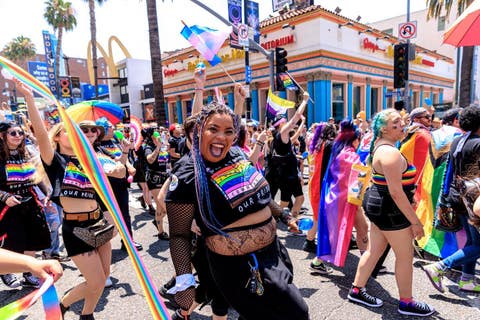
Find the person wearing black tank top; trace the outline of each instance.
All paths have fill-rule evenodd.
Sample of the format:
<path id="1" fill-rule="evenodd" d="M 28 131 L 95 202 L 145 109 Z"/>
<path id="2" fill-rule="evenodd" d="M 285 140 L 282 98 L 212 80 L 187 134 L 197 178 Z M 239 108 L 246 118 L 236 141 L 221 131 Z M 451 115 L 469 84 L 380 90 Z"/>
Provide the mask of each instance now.
<path id="1" fill-rule="evenodd" d="M 377 114 L 373 120 L 372 125 L 373 134 L 368 162 L 372 167 L 373 171 L 384 177 L 385 186 L 380 178 L 376 182 L 374 177 L 370 192 L 365 195 L 364 204 L 367 216 L 371 220 L 370 233 L 370 243 L 366 252 L 361 256 L 353 284 L 348 295 L 348 300 L 372 307 L 380 307 L 384 304 L 382 300 L 371 295 L 367 292 L 365 286 L 377 262 L 388 245 L 392 247 L 395 254 L 395 273 L 400 300 L 398 312 L 405 315 L 426 316 L 432 315 L 436 311 L 427 304 L 414 300 L 412 296 L 413 258 L 413 240 L 422 238 L 424 234 L 423 226 L 417 217 L 411 203 L 412 197 L 408 197 L 405 191 L 403 182 L 404 174 L 409 166 L 406 160 L 395 146 L 404 134 L 404 123 L 399 113 L 393 109 L 387 109 Z M 390 198 L 390 208 L 380 203 L 378 208 L 369 194 L 375 189 L 384 190 L 382 194 Z"/>

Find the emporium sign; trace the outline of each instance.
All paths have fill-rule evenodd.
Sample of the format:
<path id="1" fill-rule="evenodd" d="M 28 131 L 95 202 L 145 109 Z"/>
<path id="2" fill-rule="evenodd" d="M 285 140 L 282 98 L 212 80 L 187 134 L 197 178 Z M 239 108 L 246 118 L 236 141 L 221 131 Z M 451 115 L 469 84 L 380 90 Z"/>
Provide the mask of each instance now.
<path id="1" fill-rule="evenodd" d="M 366 50 L 372 51 L 374 53 L 378 51 L 382 52 L 389 57 L 393 59 L 394 53 L 393 45 L 385 46 L 372 39 L 368 37 L 362 37 L 361 40 L 361 47 Z M 415 58 L 412 62 L 414 64 L 422 65 L 430 67 L 434 67 L 436 63 L 417 54 L 416 53 Z"/>
<path id="2" fill-rule="evenodd" d="M 276 47 L 282 46 L 293 43 L 295 42 L 295 38 L 294 35 L 289 35 L 276 39 L 274 39 L 270 41 L 267 41 L 261 44 L 262 47 L 267 50 L 272 49 Z"/>

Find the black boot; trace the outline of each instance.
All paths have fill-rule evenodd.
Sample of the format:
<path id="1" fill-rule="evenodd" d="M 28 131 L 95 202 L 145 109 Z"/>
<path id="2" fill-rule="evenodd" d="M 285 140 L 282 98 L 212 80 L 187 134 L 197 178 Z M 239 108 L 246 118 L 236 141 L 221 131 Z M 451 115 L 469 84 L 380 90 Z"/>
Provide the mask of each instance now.
<path id="1" fill-rule="evenodd" d="M 88 314 L 86 315 L 80 315 L 80 318 L 78 319 L 83 320 L 95 320 L 94 316 L 92 315 L 94 314 Z"/>
<path id="2" fill-rule="evenodd" d="M 151 204 L 147 207 L 149 207 L 148 212 L 150 215 L 155 216 L 156 212 L 156 210 L 152 204 Z"/>
<path id="3" fill-rule="evenodd" d="M 59 304 L 62 317 L 63 320 L 65 313 L 71 308 L 69 307 L 64 306 L 60 301 L 60 304 Z"/>

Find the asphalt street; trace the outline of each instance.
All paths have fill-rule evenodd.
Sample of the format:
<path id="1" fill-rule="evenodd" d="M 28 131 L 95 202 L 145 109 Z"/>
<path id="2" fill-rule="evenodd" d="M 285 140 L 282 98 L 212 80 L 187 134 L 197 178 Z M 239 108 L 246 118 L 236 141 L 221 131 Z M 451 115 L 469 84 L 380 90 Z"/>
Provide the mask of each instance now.
<path id="1" fill-rule="evenodd" d="M 353 319 L 357 320 L 390 319 L 401 319 L 408 318 L 397 313 L 398 297 L 394 273 L 394 256 L 391 252 L 386 261 L 387 273 L 381 275 L 376 279 L 371 279 L 368 284 L 369 292 L 381 298 L 385 303 L 383 307 L 376 309 L 361 306 L 348 302 L 346 297 L 354 276 L 359 257 L 359 250 L 351 250 L 349 254 L 344 268 L 335 268 L 334 272 L 327 276 L 316 274 L 308 268 L 313 255 L 301 250 L 304 238 L 287 235 L 285 226 L 279 223 L 278 236 L 288 249 L 294 265 L 295 274 L 294 282 L 299 288 L 309 307 L 311 320 L 328 319 Z M 141 319 L 152 319 L 143 293 L 127 253 L 120 250 L 120 240 L 118 236 L 112 242 L 113 250 L 112 273 L 113 287 L 105 289 L 95 312 L 96 319 L 134 320 Z M 455 282 L 460 274 L 452 271 L 447 282 L 448 293 L 441 294 L 434 289 L 420 267 L 429 261 L 416 257 L 414 261 L 414 297 L 432 305 L 437 311 L 430 319 L 480 319 L 480 296 L 459 291 Z M 140 254 L 158 288 L 174 274 L 167 241 L 158 241 L 156 231 L 152 223 L 152 217 L 145 212 L 134 198 L 139 195 L 139 190 L 131 190 L 130 201 L 135 240 L 143 244 L 144 249 Z M 74 285 L 84 280 L 71 262 L 63 263 L 64 275 L 55 286 L 59 296 Z M 9 289 L 0 283 L 0 307 L 5 305 L 22 297 L 32 291 L 28 289 Z M 41 302 L 37 302 L 21 319 L 45 319 Z M 78 319 L 83 303 L 79 302 L 72 306 L 65 319 Z M 210 319 L 210 308 L 206 305 L 202 310 L 195 312 L 190 319 Z M 231 311 L 228 319 L 237 319 L 237 314 Z M 305 205 L 309 207 L 308 198 Z"/>

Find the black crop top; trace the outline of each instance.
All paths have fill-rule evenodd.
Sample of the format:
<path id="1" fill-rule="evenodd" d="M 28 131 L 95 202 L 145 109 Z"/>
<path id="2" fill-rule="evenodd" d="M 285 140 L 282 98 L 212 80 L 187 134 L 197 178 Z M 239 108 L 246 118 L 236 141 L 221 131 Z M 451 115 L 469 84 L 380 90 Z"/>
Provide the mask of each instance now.
<path id="1" fill-rule="evenodd" d="M 96 200 L 96 193 L 91 183 L 82 169 L 77 157 L 65 155 L 55 152 L 52 162 L 49 166 L 45 165 L 45 169 L 54 189 L 52 195 L 52 200 L 58 204 L 59 204 L 59 197 L 65 197 Z"/>
<path id="2" fill-rule="evenodd" d="M 5 162 L 0 163 L 0 190 L 13 194 L 20 195 L 31 193 L 31 187 L 35 184 L 33 183 L 36 172 L 34 164 L 26 159 L 22 159 L 19 155 L 11 155 Z"/>
<path id="3" fill-rule="evenodd" d="M 270 203 L 271 197 L 269 185 L 261 173 L 251 163 L 240 148 L 233 146 L 224 160 L 214 164 L 206 164 L 211 208 L 221 226 L 226 226 L 249 214 L 259 211 Z M 206 228 L 199 214 L 195 186 L 195 175 L 192 154 L 187 154 L 176 163 L 165 202 L 170 202 L 196 205 L 195 218 L 204 236 L 214 235 L 213 231 Z M 203 211 L 208 214 L 207 208 Z"/>

